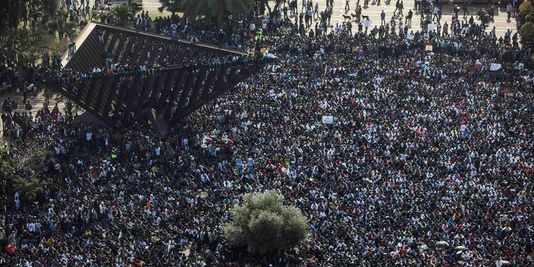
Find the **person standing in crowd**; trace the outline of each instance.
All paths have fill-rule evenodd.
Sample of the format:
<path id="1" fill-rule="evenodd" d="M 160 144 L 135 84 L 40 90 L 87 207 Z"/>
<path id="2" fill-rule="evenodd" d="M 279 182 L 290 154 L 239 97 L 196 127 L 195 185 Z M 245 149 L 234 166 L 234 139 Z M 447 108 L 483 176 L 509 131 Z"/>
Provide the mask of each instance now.
<path id="1" fill-rule="evenodd" d="M 511 21 L 512 13 L 514 9 L 512 5 L 510 4 L 512 3 L 508 3 L 506 7 L 507 17 L 507 22 L 510 22 Z"/>
<path id="2" fill-rule="evenodd" d="M 412 27 L 412 23 L 413 11 L 410 9 L 408 12 L 408 13 L 405 19 L 405 24 L 410 28 Z"/>

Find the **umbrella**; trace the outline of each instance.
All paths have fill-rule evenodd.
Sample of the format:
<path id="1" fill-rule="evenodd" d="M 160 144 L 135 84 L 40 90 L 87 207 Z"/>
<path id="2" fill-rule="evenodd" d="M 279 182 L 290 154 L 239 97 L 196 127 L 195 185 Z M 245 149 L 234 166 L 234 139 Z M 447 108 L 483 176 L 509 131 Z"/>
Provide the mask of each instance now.
<path id="1" fill-rule="evenodd" d="M 466 250 L 468 249 L 464 246 L 457 246 L 453 249 L 458 250 Z"/>

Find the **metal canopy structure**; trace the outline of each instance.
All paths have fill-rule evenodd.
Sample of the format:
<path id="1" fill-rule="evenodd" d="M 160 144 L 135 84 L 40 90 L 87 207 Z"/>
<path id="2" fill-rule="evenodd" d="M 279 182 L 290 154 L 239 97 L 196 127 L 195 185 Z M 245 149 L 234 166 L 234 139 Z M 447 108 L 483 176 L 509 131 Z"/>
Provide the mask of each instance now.
<path id="1" fill-rule="evenodd" d="M 237 84 L 260 70 L 267 61 L 258 59 L 229 59 L 244 56 L 242 52 L 175 40 L 165 37 L 97 24 L 91 31 L 78 49 L 66 64 L 65 69 L 70 69 L 76 78 L 57 79 L 57 90 L 80 106 L 103 123 L 111 127 L 123 126 L 138 120 L 144 121 L 148 118 L 152 119 L 157 130 L 163 135 L 167 133 L 170 125 L 179 121 L 202 106 L 234 88 Z M 107 62 L 121 66 L 121 71 L 111 73 L 91 72 L 95 69 L 102 69 Z M 144 66 L 147 70 L 140 71 L 138 66 Z"/>

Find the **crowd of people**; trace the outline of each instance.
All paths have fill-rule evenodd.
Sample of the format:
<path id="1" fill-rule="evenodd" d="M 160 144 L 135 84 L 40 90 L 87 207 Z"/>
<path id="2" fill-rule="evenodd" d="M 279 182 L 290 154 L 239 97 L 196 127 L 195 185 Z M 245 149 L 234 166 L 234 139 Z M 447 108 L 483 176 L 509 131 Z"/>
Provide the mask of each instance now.
<path id="1" fill-rule="evenodd" d="M 197 111 L 165 137 L 161 137 L 143 122 L 118 130 L 69 123 L 75 115 L 46 107 L 36 114 L 23 115 L 13 123 L 19 127 L 21 141 L 9 149 L 10 158 L 17 159 L 24 157 L 37 147 L 46 147 L 48 154 L 43 170 L 24 171 L 26 178 L 43 181 L 43 193 L 36 203 L 29 203 L 16 192 L 9 194 L 5 230 L 10 254 L 0 253 L 0 264 L 11 266 L 56 265 L 81 266 L 245 266 L 249 264 L 280 266 L 392 266 L 396 265 L 447 266 L 534 265 L 533 191 L 534 157 L 532 126 L 534 72 L 524 64 L 524 56 L 510 38 L 498 38 L 478 23 L 459 23 L 459 30 L 411 32 L 392 30 L 365 31 L 360 27 L 352 33 L 345 26 L 325 34 L 299 34 L 299 22 L 269 20 L 265 34 L 257 43 L 279 58 L 248 80 L 238 85 L 236 91 Z M 300 246 L 273 256 L 248 254 L 225 243 L 222 227 L 230 218 L 229 210 L 244 193 L 275 189 L 284 196 L 287 204 L 295 205 L 306 215 L 310 235 Z M 259 29 L 264 21 L 259 19 L 254 22 Z"/>

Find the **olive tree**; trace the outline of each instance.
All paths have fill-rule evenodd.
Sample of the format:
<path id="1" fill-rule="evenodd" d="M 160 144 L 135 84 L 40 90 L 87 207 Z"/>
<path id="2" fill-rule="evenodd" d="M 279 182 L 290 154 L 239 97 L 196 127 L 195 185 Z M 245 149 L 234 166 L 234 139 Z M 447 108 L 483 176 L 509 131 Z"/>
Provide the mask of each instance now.
<path id="1" fill-rule="evenodd" d="M 282 196 L 274 191 L 268 191 L 256 193 L 248 193 L 244 195 L 242 204 L 234 206 L 231 212 L 232 216 L 232 220 L 224 226 L 224 236 L 230 244 L 237 247 L 246 247 L 249 252 L 260 253 L 271 253 L 291 248 L 301 243 L 307 237 L 307 224 L 304 216 L 298 208 L 290 206 L 284 206 Z"/>

